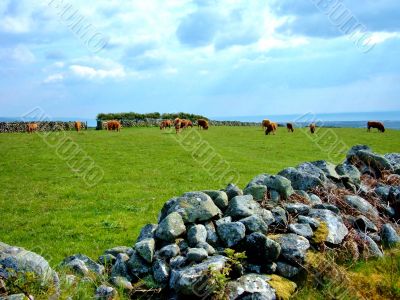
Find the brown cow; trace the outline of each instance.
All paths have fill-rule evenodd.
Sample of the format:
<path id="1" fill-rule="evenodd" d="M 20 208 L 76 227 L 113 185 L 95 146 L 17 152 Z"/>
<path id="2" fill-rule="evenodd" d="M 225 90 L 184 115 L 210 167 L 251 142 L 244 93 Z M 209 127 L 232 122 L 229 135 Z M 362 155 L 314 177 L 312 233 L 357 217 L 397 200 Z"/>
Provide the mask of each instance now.
<path id="1" fill-rule="evenodd" d="M 120 122 L 115 120 L 112 120 L 107 122 L 107 128 L 108 132 L 110 130 L 114 131 L 115 129 L 118 133 L 120 131 L 122 126 Z"/>
<path id="2" fill-rule="evenodd" d="M 170 120 L 163 120 L 160 125 L 160 130 L 164 129 L 168 127 L 169 128 L 171 128 L 172 124 L 172 121 Z"/>
<path id="3" fill-rule="evenodd" d="M 29 123 L 31 124 L 27 124 L 27 132 L 29 133 L 33 133 L 33 132 L 38 130 L 38 125 L 35 123 Z"/>
<path id="4" fill-rule="evenodd" d="M 274 131 L 274 127 L 272 123 L 268 124 L 266 127 L 265 134 L 268 135 L 271 133 L 275 134 Z"/>
<path id="5" fill-rule="evenodd" d="M 273 132 L 275 135 L 275 131 L 276 132 L 278 128 L 278 124 L 275 122 L 271 122 L 271 124 L 273 128 Z"/>
<path id="6" fill-rule="evenodd" d="M 188 120 L 187 125 L 187 127 L 189 127 L 193 128 L 193 124 L 192 121 Z"/>
<path id="7" fill-rule="evenodd" d="M 294 132 L 294 127 L 292 123 L 287 123 L 287 128 L 288 132 Z"/>
<path id="8" fill-rule="evenodd" d="M 262 122 L 262 125 L 263 129 L 266 129 L 267 127 L 271 122 L 270 120 L 266 119 L 265 118 Z"/>
<path id="9" fill-rule="evenodd" d="M 74 125 L 75 128 L 78 133 L 82 127 L 81 122 L 80 121 L 76 121 Z"/>
<path id="10" fill-rule="evenodd" d="M 197 122 L 199 130 L 201 128 L 203 128 L 204 130 L 208 130 L 209 126 L 209 125 L 208 121 L 203 119 L 199 119 Z"/>
<path id="11" fill-rule="evenodd" d="M 182 120 L 178 118 L 177 117 L 174 121 L 174 126 L 176 130 L 176 134 L 178 134 L 180 131 L 182 124 Z"/>
<path id="12" fill-rule="evenodd" d="M 371 128 L 375 128 L 379 130 L 378 131 L 383 133 L 384 131 L 385 133 L 385 128 L 383 123 L 382 122 L 374 121 L 369 121 L 367 124 L 368 128 L 368 132 L 372 131 L 371 130 Z"/>
<path id="13" fill-rule="evenodd" d="M 309 125 L 310 130 L 311 134 L 314 134 L 316 130 L 316 125 L 313 123 Z"/>

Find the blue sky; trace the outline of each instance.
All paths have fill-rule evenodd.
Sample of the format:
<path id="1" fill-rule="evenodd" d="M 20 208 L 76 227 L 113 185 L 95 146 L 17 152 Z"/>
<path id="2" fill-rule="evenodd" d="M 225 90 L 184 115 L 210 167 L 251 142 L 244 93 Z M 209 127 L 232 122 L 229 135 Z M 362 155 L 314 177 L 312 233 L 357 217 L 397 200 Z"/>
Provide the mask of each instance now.
<path id="1" fill-rule="evenodd" d="M 271 0 L 267 1 L 215 0 L 87 0 L 83 1 L 63 0 L 0 0 L 0 116 L 19 116 L 39 105 L 50 116 L 65 117 L 70 116 L 93 117 L 100 112 L 136 111 L 141 112 L 172 112 L 183 111 L 214 116 L 232 116 L 371 111 L 400 111 L 400 4 L 398 0 L 363 0 L 343 0 L 341 6 L 331 7 L 341 3 L 334 0 Z M 350 19 L 355 29 L 346 33 L 344 21 Z"/>

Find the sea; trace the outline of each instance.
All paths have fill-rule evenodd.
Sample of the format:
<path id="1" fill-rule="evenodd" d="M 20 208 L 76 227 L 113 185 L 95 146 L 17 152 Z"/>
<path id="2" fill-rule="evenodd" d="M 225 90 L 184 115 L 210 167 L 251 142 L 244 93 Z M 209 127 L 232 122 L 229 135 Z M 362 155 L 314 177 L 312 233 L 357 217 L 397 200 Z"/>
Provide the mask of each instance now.
<path id="1" fill-rule="evenodd" d="M 368 112 L 346 113 L 316 113 L 281 115 L 268 115 L 246 116 L 214 116 L 209 118 L 213 120 L 224 121 L 260 122 L 264 119 L 268 119 L 283 124 L 287 122 L 295 123 L 298 126 L 306 126 L 312 122 L 316 122 L 318 126 L 326 127 L 345 128 L 365 128 L 367 121 L 372 120 L 380 121 L 384 123 L 386 128 L 400 130 L 400 111 L 392 111 L 388 112 Z M 89 127 L 96 127 L 96 119 L 92 118 L 68 117 L 61 117 L 57 118 L 53 118 L 52 121 L 72 121 L 79 120 L 82 122 L 87 122 Z M 15 117 L 0 117 L 0 122 L 21 121 L 21 118 Z M 32 119 L 28 121 L 38 121 L 33 119 Z"/>

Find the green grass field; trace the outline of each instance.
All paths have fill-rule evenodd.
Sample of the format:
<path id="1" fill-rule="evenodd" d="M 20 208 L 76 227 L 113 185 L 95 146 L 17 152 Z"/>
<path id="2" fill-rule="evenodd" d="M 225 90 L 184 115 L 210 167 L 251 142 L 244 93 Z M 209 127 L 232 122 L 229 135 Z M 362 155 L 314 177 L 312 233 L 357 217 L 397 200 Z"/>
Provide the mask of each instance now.
<path id="1" fill-rule="evenodd" d="M 144 224 L 156 221 L 158 212 L 166 200 L 187 191 L 224 188 L 223 184 L 205 171 L 192 156 L 190 152 L 185 151 L 177 141 L 174 133 L 162 132 L 157 128 L 123 129 L 121 133 L 101 131 L 67 132 L 68 136 L 88 154 L 105 173 L 103 178 L 95 187 L 88 187 L 79 175 L 72 171 L 63 159 L 57 155 L 56 150 L 45 143 L 42 134 L 0 134 L 0 241 L 24 247 L 42 254 L 54 265 L 58 263 L 66 256 L 80 252 L 95 258 L 108 248 L 119 245 L 133 245 L 139 231 Z M 258 173 L 277 173 L 284 168 L 303 162 L 331 158 L 330 154 L 322 149 L 337 138 L 349 147 L 355 144 L 368 144 L 378 153 L 400 152 L 400 131 L 389 130 L 384 134 L 368 133 L 363 129 L 321 129 L 313 139 L 321 138 L 319 142 L 309 139 L 309 134 L 298 130 L 293 134 L 288 134 L 284 128 L 280 128 L 275 136 L 265 136 L 260 127 L 214 127 L 207 131 L 198 131 L 202 138 L 240 175 L 239 184 L 242 188 Z M 344 159 L 345 153 L 333 157 L 336 163 Z"/>

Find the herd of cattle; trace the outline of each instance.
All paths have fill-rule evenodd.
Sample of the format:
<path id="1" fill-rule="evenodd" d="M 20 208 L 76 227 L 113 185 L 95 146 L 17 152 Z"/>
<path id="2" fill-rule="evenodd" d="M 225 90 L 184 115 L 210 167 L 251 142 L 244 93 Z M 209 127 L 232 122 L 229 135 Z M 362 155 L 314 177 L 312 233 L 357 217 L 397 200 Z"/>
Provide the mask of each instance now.
<path id="1" fill-rule="evenodd" d="M 161 121 L 160 126 L 160 130 L 173 127 L 175 128 L 177 134 L 184 129 L 189 128 L 193 128 L 193 122 L 189 120 L 177 118 L 173 121 L 169 120 L 165 120 Z M 275 134 L 278 128 L 278 123 L 272 122 L 265 118 L 262 122 L 262 126 L 265 131 L 265 135 Z M 115 131 L 119 132 L 122 127 L 121 122 L 116 120 L 110 120 L 112 121 L 103 122 L 103 129 L 110 131 Z M 377 128 L 379 132 L 385 132 L 385 128 L 383 122 L 371 121 L 367 122 L 368 132 L 373 128 Z M 197 124 L 198 128 L 201 129 L 208 130 L 209 124 L 207 120 L 203 119 L 198 119 Z M 32 133 L 38 130 L 38 123 L 28 123 L 26 129 L 28 133 Z M 82 124 L 79 120 L 74 123 L 74 129 L 78 132 L 83 128 Z M 310 130 L 311 134 L 315 134 L 317 126 L 314 122 L 308 126 Z M 288 132 L 294 133 L 294 127 L 293 123 L 287 123 L 286 125 Z"/>

